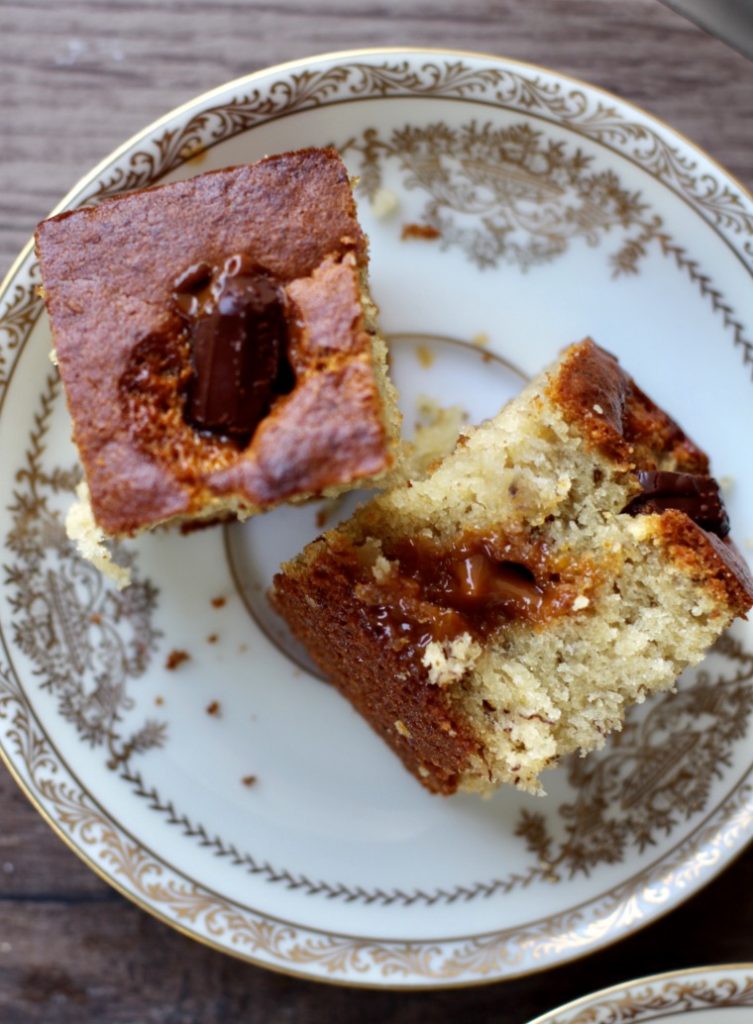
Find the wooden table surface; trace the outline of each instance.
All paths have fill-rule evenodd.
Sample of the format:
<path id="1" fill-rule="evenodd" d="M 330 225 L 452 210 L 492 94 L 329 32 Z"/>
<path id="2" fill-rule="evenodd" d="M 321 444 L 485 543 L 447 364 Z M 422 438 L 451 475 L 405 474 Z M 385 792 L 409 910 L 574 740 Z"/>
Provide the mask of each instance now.
<path id="1" fill-rule="evenodd" d="M 4 272 L 39 220 L 83 173 L 125 138 L 168 109 L 217 84 L 272 63 L 317 52 L 366 46 L 410 44 L 483 50 L 540 63 L 589 80 L 641 104 L 699 143 L 750 187 L 753 183 L 753 64 L 654 0 L 362 0 L 357 4 L 342 0 L 165 0 L 2 0 L 0 7 L 0 88 L 4 100 L 0 123 L 0 266 Z M 54 836 L 0 766 L 0 1023 L 176 1024 L 186 1022 L 408 1022 L 450 1020 L 520 1024 L 566 1000 L 631 977 L 678 967 L 753 960 L 753 848 L 685 906 L 628 940 L 571 965 L 525 979 L 461 991 L 421 994 L 352 991 L 291 979 L 249 966 L 195 944 L 131 905 L 100 881 Z"/>

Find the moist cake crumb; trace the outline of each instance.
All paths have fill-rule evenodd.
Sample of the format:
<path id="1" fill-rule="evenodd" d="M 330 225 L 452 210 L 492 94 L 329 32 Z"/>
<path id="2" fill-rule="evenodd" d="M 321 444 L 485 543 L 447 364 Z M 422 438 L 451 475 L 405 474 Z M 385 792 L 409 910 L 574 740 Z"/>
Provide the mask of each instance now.
<path id="1" fill-rule="evenodd" d="M 217 717 L 220 715 L 221 707 L 220 702 L 214 699 L 206 708 L 206 713 L 210 716 Z"/>
<path id="2" fill-rule="evenodd" d="M 271 600 L 320 667 L 430 791 L 447 794 L 461 790 L 486 795 L 502 783 L 541 794 L 541 774 L 567 754 L 600 749 L 608 733 L 620 729 L 628 706 L 673 686 L 682 669 L 697 663 L 726 626 L 753 605 L 753 579 L 729 536 L 729 522 L 706 455 L 663 410 L 654 404 L 610 355 L 588 340 L 573 346 L 490 421 L 464 433 L 455 449 L 425 473 L 373 498 L 346 521 L 310 544 L 275 576 Z"/>
<path id="3" fill-rule="evenodd" d="M 428 680 L 432 685 L 445 686 L 458 681 L 471 669 L 481 654 L 482 648 L 467 632 L 450 640 L 432 641 L 427 644 L 421 662 L 428 670 Z"/>
<path id="4" fill-rule="evenodd" d="M 428 396 L 420 395 L 417 402 L 417 411 L 418 415 L 412 441 L 405 443 L 401 473 L 404 479 L 417 479 L 423 477 L 432 466 L 452 451 L 458 440 L 463 424 L 468 418 L 467 412 L 459 405 L 444 407 Z"/>
<path id="5" fill-rule="evenodd" d="M 210 604 L 217 609 L 222 608 L 226 603 L 227 599 L 223 596 L 215 596 L 210 600 Z"/>
<path id="6" fill-rule="evenodd" d="M 217 633 L 213 633 L 207 636 L 207 643 L 211 644 L 215 644 L 219 641 L 219 636 Z"/>
<path id="7" fill-rule="evenodd" d="M 242 784 L 246 787 L 250 787 L 254 785 L 257 781 L 257 775 L 246 775 L 241 780 Z"/>
<path id="8" fill-rule="evenodd" d="M 375 560 L 372 566 L 372 575 L 377 582 L 382 582 L 389 576 L 392 571 L 392 563 L 382 555 L 378 555 Z"/>
<path id="9" fill-rule="evenodd" d="M 105 545 L 106 534 L 96 523 L 91 506 L 88 487 L 84 480 L 76 487 L 76 500 L 68 510 L 65 521 L 66 534 L 75 544 L 80 556 L 91 563 L 120 590 L 129 585 L 131 581 L 131 570 L 114 562 L 111 553 Z"/>

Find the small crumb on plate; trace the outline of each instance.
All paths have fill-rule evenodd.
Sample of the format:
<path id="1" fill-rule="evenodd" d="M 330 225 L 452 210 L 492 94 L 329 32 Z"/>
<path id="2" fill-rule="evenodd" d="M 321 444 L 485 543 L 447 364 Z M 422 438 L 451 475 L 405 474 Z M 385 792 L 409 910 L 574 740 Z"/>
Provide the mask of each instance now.
<path id="1" fill-rule="evenodd" d="M 165 664 L 165 668 L 172 671 L 179 667 L 182 664 L 190 659 L 189 653 L 184 650 L 178 649 L 173 649 L 168 655 Z"/>
<path id="2" fill-rule="evenodd" d="M 420 365 L 424 368 L 428 368 L 432 366 L 435 360 L 435 356 L 433 351 L 425 345 L 418 345 L 416 348 L 416 354 Z"/>
<path id="3" fill-rule="evenodd" d="M 333 498 L 328 499 L 320 506 L 316 512 L 315 519 L 316 527 L 321 530 L 339 514 L 343 506 L 344 495 L 339 495 Z"/>
<path id="4" fill-rule="evenodd" d="M 436 227 L 426 224 L 408 223 L 403 225 L 401 232 L 401 240 L 413 239 L 434 240 L 440 237 L 441 233 Z"/>
<path id="5" fill-rule="evenodd" d="M 395 213 L 399 207 L 400 203 L 396 194 L 390 190 L 385 188 L 379 188 L 374 194 L 370 203 L 372 212 L 377 219 L 385 219 Z"/>
<path id="6" fill-rule="evenodd" d="M 723 494 L 728 495 L 731 493 L 734 487 L 735 481 L 734 477 L 730 475 L 725 475 L 718 478 L 719 486 Z"/>

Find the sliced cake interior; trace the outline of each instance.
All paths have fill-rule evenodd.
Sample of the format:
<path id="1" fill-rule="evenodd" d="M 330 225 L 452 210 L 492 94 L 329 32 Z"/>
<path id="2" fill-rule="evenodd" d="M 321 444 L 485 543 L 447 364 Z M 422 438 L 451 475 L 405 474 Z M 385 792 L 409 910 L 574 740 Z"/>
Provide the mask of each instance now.
<path id="1" fill-rule="evenodd" d="M 673 685 L 681 670 L 697 661 L 736 615 L 744 614 L 753 601 L 753 581 L 729 538 L 727 518 L 705 454 L 635 384 L 612 357 L 589 340 L 571 348 L 494 419 L 461 436 L 457 448 L 429 475 L 379 495 L 344 524 L 312 543 L 276 577 L 272 601 L 321 667 L 428 788 L 445 794 L 459 789 L 486 792 L 505 782 L 539 793 L 541 772 L 570 751 L 600 748 L 608 732 L 620 728 L 627 707 Z"/>

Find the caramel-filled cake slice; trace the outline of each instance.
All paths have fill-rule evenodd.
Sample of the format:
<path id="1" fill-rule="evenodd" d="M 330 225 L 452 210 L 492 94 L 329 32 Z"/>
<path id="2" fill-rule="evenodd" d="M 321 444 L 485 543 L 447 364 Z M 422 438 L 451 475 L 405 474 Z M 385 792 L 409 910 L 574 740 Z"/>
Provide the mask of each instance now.
<path id="1" fill-rule="evenodd" d="M 597 750 L 611 730 L 620 729 L 627 706 L 672 686 L 682 669 L 697 662 L 724 628 L 753 604 L 753 580 L 728 535 L 728 521 L 705 454 L 631 380 L 613 357 L 588 340 L 573 346 L 496 417 L 467 434 L 429 476 L 377 496 L 346 523 L 313 542 L 275 578 L 272 601 L 323 670 L 428 789 L 445 794 L 460 790 L 486 793 L 503 782 L 540 793 L 540 773 L 568 752 Z"/>
<path id="2" fill-rule="evenodd" d="M 56 354 L 88 492 L 69 518 L 70 530 L 106 568 L 107 554 L 97 543 L 103 537 L 127 536 L 165 522 L 236 513 L 246 517 L 282 502 L 329 495 L 384 477 L 394 464 L 399 434 L 399 416 L 366 283 L 367 241 L 359 225 L 347 170 L 334 149 L 305 149 L 120 197 L 51 218 L 40 225 L 35 239 Z"/>

